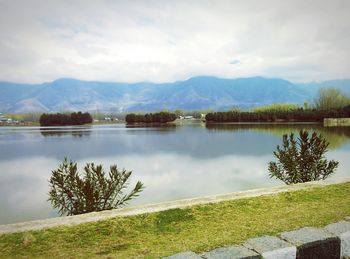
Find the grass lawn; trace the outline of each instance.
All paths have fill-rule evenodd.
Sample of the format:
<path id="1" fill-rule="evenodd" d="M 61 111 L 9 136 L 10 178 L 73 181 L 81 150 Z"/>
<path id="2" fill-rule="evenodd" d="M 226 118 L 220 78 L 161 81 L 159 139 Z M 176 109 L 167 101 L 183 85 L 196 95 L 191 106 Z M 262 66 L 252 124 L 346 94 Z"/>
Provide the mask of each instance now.
<path id="1" fill-rule="evenodd" d="M 80 258 L 92 257 L 133 258 L 137 257 L 156 258 L 190 250 L 199 253 L 223 246 L 240 243 L 249 238 L 267 234 L 273 235 L 286 230 L 291 230 L 306 226 L 312 226 L 321 227 L 350 215 L 350 183 L 346 183 L 281 194 L 236 200 L 203 205 L 198 205 L 184 209 L 174 209 L 166 211 L 126 217 L 117 217 L 92 223 L 86 223 L 70 227 L 59 227 L 46 230 L 0 235 L 0 258 L 32 257 L 53 258 Z"/>

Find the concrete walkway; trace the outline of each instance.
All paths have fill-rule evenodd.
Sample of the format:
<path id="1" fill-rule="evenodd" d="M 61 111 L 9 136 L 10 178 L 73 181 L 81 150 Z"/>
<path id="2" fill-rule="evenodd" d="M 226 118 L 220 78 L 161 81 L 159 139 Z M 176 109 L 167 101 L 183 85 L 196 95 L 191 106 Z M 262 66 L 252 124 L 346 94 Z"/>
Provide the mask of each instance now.
<path id="1" fill-rule="evenodd" d="M 190 199 L 179 200 L 138 206 L 126 208 L 110 210 L 106 211 L 89 213 L 73 216 L 59 217 L 25 222 L 13 224 L 0 225 L 0 234 L 8 233 L 21 232 L 33 230 L 38 230 L 60 226 L 69 226 L 106 219 L 118 216 L 126 216 L 163 211 L 168 209 L 181 208 L 200 204 L 213 203 L 224 201 L 255 197 L 266 195 L 271 195 L 286 192 L 302 190 L 318 187 L 322 187 L 335 184 L 350 182 L 350 179 L 343 179 L 341 180 L 328 180 L 311 182 L 291 185 L 287 185 L 268 188 L 264 188 L 226 194 L 206 196 Z"/>

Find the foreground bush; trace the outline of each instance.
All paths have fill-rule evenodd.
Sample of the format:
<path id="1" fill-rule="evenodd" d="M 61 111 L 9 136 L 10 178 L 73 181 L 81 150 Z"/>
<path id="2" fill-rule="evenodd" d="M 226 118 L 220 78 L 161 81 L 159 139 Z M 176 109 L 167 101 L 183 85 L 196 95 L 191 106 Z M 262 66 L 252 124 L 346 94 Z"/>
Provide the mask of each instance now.
<path id="1" fill-rule="evenodd" d="M 329 144 L 323 137 L 315 132 L 314 131 L 309 139 L 308 131 L 300 131 L 298 139 L 295 139 L 293 132 L 289 135 L 283 135 L 283 147 L 277 146 L 277 151 L 273 152 L 278 161 L 279 162 L 270 162 L 268 169 L 271 177 L 277 178 L 283 181 L 287 184 L 299 183 L 326 179 L 330 175 L 334 173 L 339 163 L 333 160 L 328 162 L 324 156 L 327 151 Z"/>
<path id="2" fill-rule="evenodd" d="M 77 162 L 69 161 L 65 158 L 63 162 L 59 165 L 58 169 L 52 171 L 51 177 L 49 181 L 50 185 L 49 200 L 54 208 L 58 209 L 60 214 L 75 215 L 96 211 L 100 211 L 114 209 L 123 206 L 132 199 L 138 196 L 139 192 L 143 190 L 144 186 L 139 180 L 129 194 L 123 194 L 124 189 L 128 186 L 130 177 L 132 173 L 131 171 L 119 170 L 116 165 L 112 165 L 107 177 L 104 171 L 102 165 L 97 165 L 88 162 L 84 168 L 84 172 L 82 176 L 78 173 L 77 166 Z"/>

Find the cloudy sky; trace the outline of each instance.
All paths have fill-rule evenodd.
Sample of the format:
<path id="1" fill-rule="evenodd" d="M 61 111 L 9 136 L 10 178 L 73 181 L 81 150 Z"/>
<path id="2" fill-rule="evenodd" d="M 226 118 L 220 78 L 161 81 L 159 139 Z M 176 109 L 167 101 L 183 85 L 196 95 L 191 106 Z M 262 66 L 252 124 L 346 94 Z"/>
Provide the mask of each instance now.
<path id="1" fill-rule="evenodd" d="M 67 77 L 90 80 L 136 82 L 141 81 L 163 82 L 180 80 L 199 75 L 211 75 L 230 78 L 258 75 L 272 77 L 281 77 L 294 81 L 305 81 L 341 78 L 350 78 L 350 1 L 346 0 L 221 0 L 203 1 L 191 0 L 128 1 L 96 0 L 0 0 L 0 80 L 37 83 Z"/>

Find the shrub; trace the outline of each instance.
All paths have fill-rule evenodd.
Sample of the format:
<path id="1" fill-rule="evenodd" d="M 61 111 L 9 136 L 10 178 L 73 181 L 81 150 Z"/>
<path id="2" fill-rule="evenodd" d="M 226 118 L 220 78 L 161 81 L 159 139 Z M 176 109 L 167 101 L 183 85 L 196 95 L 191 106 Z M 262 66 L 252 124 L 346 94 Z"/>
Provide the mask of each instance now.
<path id="1" fill-rule="evenodd" d="M 274 155 L 278 160 L 278 162 L 269 162 L 269 167 L 268 167 L 270 178 L 274 177 L 284 181 L 287 185 L 289 184 L 320 180 L 325 179 L 330 175 L 333 174 L 339 163 L 333 160 L 328 162 L 324 156 L 327 151 L 329 144 L 323 137 L 315 132 L 314 131 L 309 139 L 308 131 L 300 131 L 299 136 L 296 140 L 293 133 L 289 135 L 283 135 L 283 147 L 277 146 L 277 151 L 274 151 Z"/>
<path id="2" fill-rule="evenodd" d="M 110 166 L 110 170 L 107 177 L 104 171 L 102 165 L 97 165 L 88 162 L 84 168 L 84 172 L 82 176 L 78 173 L 77 163 L 65 158 L 56 170 L 53 170 L 49 181 L 50 185 L 49 200 L 53 207 L 57 209 L 61 215 L 74 215 L 97 211 L 108 210 L 120 207 L 126 204 L 133 198 L 138 196 L 139 193 L 144 189 L 144 185 L 139 180 L 129 194 L 123 194 L 124 189 L 128 186 L 130 177 L 132 173 L 131 171 L 119 170 L 116 165 Z"/>

